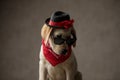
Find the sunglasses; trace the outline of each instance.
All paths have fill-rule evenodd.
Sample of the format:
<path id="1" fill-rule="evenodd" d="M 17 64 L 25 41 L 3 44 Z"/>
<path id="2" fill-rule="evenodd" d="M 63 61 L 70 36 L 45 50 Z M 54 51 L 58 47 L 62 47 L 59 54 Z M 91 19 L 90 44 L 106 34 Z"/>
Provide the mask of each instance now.
<path id="1" fill-rule="evenodd" d="M 66 39 L 65 39 L 61 37 L 53 37 L 54 41 L 55 44 L 60 45 L 64 43 L 65 41 L 67 45 L 70 46 L 76 41 L 76 38 L 72 37 L 74 38 L 70 38 L 70 37 Z"/>

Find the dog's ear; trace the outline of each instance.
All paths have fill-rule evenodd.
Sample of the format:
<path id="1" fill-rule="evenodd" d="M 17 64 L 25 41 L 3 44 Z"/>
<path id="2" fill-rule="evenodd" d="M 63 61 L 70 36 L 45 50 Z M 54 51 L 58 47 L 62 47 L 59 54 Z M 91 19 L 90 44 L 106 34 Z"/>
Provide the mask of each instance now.
<path id="1" fill-rule="evenodd" d="M 77 39 L 76 35 L 76 31 L 72 26 L 71 35 L 72 33 L 74 40 L 75 38 L 75 42 L 73 43 L 73 47 L 77 46 L 76 45 L 76 41 Z"/>
<path id="2" fill-rule="evenodd" d="M 49 38 L 50 34 L 52 30 L 52 28 L 45 24 L 44 24 L 41 30 L 41 36 L 44 41 L 45 39 L 45 44 L 46 44 Z"/>

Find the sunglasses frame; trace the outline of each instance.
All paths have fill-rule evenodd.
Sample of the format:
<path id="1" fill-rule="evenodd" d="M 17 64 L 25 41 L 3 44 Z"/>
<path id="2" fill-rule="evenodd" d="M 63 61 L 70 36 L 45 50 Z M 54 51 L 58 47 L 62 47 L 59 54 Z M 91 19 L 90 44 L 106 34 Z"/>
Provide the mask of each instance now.
<path id="1" fill-rule="evenodd" d="M 60 45 L 64 43 L 65 41 L 67 45 L 71 46 L 76 40 L 73 36 L 73 38 L 67 38 L 67 39 L 56 37 L 53 36 L 53 40 L 56 45 Z"/>

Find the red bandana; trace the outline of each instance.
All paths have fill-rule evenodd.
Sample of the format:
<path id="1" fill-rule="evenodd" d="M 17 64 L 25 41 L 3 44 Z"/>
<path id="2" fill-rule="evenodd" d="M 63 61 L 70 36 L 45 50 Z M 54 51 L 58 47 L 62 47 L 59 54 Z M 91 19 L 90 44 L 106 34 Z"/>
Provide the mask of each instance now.
<path id="1" fill-rule="evenodd" d="M 45 41 L 42 41 L 43 49 L 43 53 L 45 57 L 49 62 L 52 66 L 56 66 L 56 65 L 61 63 L 68 59 L 70 57 L 71 53 L 71 46 L 69 49 L 67 54 L 65 55 L 59 55 L 55 53 L 54 53 L 50 47 L 45 45 L 44 42 Z"/>

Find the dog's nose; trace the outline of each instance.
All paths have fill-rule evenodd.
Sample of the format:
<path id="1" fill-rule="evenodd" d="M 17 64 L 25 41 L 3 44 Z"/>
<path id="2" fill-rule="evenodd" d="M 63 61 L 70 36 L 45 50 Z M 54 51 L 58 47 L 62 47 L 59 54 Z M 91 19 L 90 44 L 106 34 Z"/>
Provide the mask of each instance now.
<path id="1" fill-rule="evenodd" d="M 61 52 L 61 54 L 65 54 L 64 55 L 67 53 L 67 49 L 63 49 Z"/>

